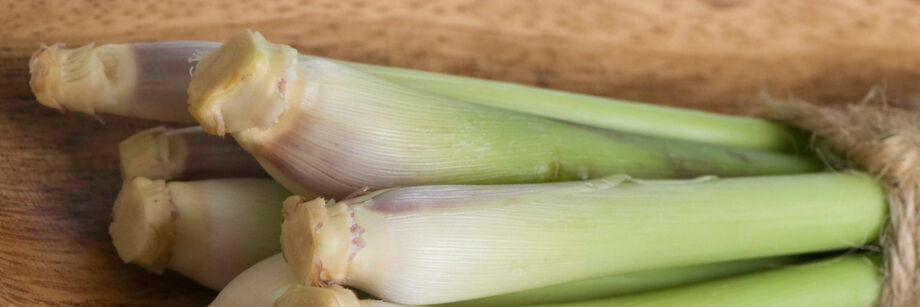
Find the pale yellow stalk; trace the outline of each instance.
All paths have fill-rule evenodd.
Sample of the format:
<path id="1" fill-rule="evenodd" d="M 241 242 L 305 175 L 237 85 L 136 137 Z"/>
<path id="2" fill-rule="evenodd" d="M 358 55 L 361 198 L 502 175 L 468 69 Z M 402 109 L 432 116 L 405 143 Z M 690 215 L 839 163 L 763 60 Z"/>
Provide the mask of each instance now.
<path id="1" fill-rule="evenodd" d="M 168 182 L 136 177 L 125 181 L 113 207 L 113 221 L 108 229 L 118 254 L 123 261 L 137 264 L 154 273 L 160 274 L 167 268 L 188 277 L 211 289 L 219 290 L 236 275 L 257 262 L 280 251 L 280 207 L 283 200 L 290 193 L 269 179 L 218 179 L 189 182 Z"/>

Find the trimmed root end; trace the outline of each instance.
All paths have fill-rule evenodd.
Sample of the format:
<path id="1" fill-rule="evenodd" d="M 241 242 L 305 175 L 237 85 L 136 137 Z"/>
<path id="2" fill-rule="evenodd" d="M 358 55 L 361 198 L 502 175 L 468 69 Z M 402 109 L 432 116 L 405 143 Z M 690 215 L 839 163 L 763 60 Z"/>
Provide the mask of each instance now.
<path id="1" fill-rule="evenodd" d="M 182 166 L 177 165 L 185 161 L 171 161 L 170 156 L 170 145 L 168 137 L 166 135 L 167 129 L 162 126 L 142 131 L 131 136 L 118 144 L 120 162 L 121 166 L 122 178 L 127 180 L 136 177 L 141 177 L 157 179 L 171 180 L 180 173 Z"/>
<path id="2" fill-rule="evenodd" d="M 282 232 L 281 239 L 283 256 L 301 283 L 318 286 L 326 286 L 343 282 L 347 279 L 350 260 L 360 247 L 355 245 L 356 240 L 353 233 L 355 229 L 360 229 L 354 222 L 352 210 L 343 204 L 331 204 L 327 206 L 325 199 L 319 198 L 309 201 L 300 196 L 291 196 L 284 202 Z"/>
<path id="3" fill-rule="evenodd" d="M 63 111 L 66 109 L 55 99 L 55 94 L 61 80 L 61 62 L 66 59 L 63 44 L 54 44 L 50 46 L 42 45 L 39 50 L 32 54 L 29 64 L 29 68 L 31 77 L 29 82 L 31 89 L 39 103 L 47 107 Z"/>
<path id="4" fill-rule="evenodd" d="M 133 93 L 133 89 L 126 89 L 124 84 L 132 84 L 136 68 L 123 62 L 133 62 L 133 52 L 128 45 L 106 45 L 97 47 L 92 43 L 76 49 L 66 49 L 63 44 L 44 45 L 32 55 L 29 66 L 31 75 L 30 86 L 36 98 L 42 105 L 62 111 L 71 110 L 93 115 L 100 106 L 117 104 L 118 98 L 128 92 Z"/>
<path id="5" fill-rule="evenodd" d="M 175 237 L 175 221 L 178 217 L 177 211 L 171 200 L 164 180 L 150 180 L 139 176 L 125 181 L 113 207 L 113 221 L 108 228 L 118 255 L 124 262 L 138 264 L 153 273 L 162 274 L 167 265 Z"/>
<path id="6" fill-rule="evenodd" d="M 283 79 L 292 71 L 297 58 L 297 51 L 287 46 L 268 43 L 260 33 L 244 30 L 217 49 L 203 57 L 194 72 L 188 88 L 189 100 L 189 111 L 207 133 L 222 135 L 257 127 L 266 127 L 275 122 L 286 107 L 284 96 Z"/>
<path id="7" fill-rule="evenodd" d="M 333 286 L 325 288 L 314 287 L 299 285 L 294 285 L 287 289 L 275 302 L 274 307 L 359 307 L 360 303 L 357 297 L 352 291 L 340 286 Z"/>

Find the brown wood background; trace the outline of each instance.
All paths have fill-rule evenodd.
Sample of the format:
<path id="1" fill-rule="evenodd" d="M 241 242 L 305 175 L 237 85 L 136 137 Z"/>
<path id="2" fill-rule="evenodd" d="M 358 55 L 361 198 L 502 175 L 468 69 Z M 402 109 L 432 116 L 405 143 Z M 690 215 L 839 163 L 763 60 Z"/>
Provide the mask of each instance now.
<path id="1" fill-rule="evenodd" d="M 0 305 L 204 305 L 214 294 L 170 272 L 164 277 L 150 276 L 137 267 L 119 263 L 106 232 L 111 203 L 119 187 L 116 148 L 117 141 L 154 123 L 102 116 L 100 121 L 89 116 L 62 114 L 35 104 L 27 86 L 27 58 L 40 42 L 96 43 L 166 40 L 223 40 L 247 26 L 262 32 L 272 41 L 290 43 L 304 52 L 350 60 L 460 74 L 649 102 L 743 114 L 745 101 L 763 93 L 784 97 L 790 95 L 832 105 L 859 100 L 872 86 L 882 86 L 893 102 L 906 104 L 920 100 L 920 1 L 898 0 L 869 1 L 843 0 L 804 1 L 792 0 L 593 1 L 585 0 L 533 1 L 420 0 L 378 1 L 367 0 L 233 1 L 104 1 L 82 0 L 38 1 L 0 0 L 0 127 Z"/>

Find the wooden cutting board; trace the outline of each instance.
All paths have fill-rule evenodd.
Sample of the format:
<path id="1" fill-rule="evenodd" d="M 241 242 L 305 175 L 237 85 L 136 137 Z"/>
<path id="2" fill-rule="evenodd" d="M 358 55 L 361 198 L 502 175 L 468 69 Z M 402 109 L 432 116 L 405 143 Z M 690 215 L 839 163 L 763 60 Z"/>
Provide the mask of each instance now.
<path id="1" fill-rule="evenodd" d="M 893 103 L 908 104 L 920 99 L 920 1 L 896 0 L 875 1 L 719 0 L 699 1 L 631 0 L 487 1 L 461 0 L 431 1 L 314 0 L 262 2 L 250 1 L 96 1 L 86 0 L 34 1 L 0 0 L 0 121 L 0 306 L 59 304 L 74 305 L 141 304 L 145 305 L 200 306 L 210 301 L 215 294 L 171 272 L 162 277 L 150 275 L 135 266 L 119 263 L 106 232 L 111 204 L 120 185 L 115 146 L 120 139 L 156 123 L 105 116 L 66 115 L 37 105 L 28 89 L 27 59 L 39 43 L 65 42 L 71 44 L 169 40 L 224 40 L 240 29 L 250 28 L 263 32 L 270 40 L 292 44 L 303 52 L 349 60 L 467 75 L 621 98 L 731 113 L 744 113 L 746 101 L 765 93 L 781 97 L 794 96 L 825 104 L 840 104 L 859 100 L 872 86 L 882 86 Z"/>

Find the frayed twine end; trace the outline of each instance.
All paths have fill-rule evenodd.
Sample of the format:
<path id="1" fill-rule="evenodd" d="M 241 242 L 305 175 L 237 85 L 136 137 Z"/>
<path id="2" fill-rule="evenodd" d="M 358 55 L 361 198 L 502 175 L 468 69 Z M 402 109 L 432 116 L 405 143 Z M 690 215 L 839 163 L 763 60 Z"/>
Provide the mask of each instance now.
<path id="1" fill-rule="evenodd" d="M 873 89 L 862 102 L 843 107 L 819 106 L 795 99 L 786 100 L 764 97 L 754 104 L 753 115 L 785 122 L 791 125 L 811 132 L 834 151 L 845 157 L 849 167 L 860 168 L 874 175 L 885 186 L 890 208 L 890 222 L 881 239 L 884 255 L 885 281 L 878 305 L 885 307 L 920 306 L 920 199 L 917 194 L 920 189 L 920 110 L 890 106 L 881 90 Z"/>

